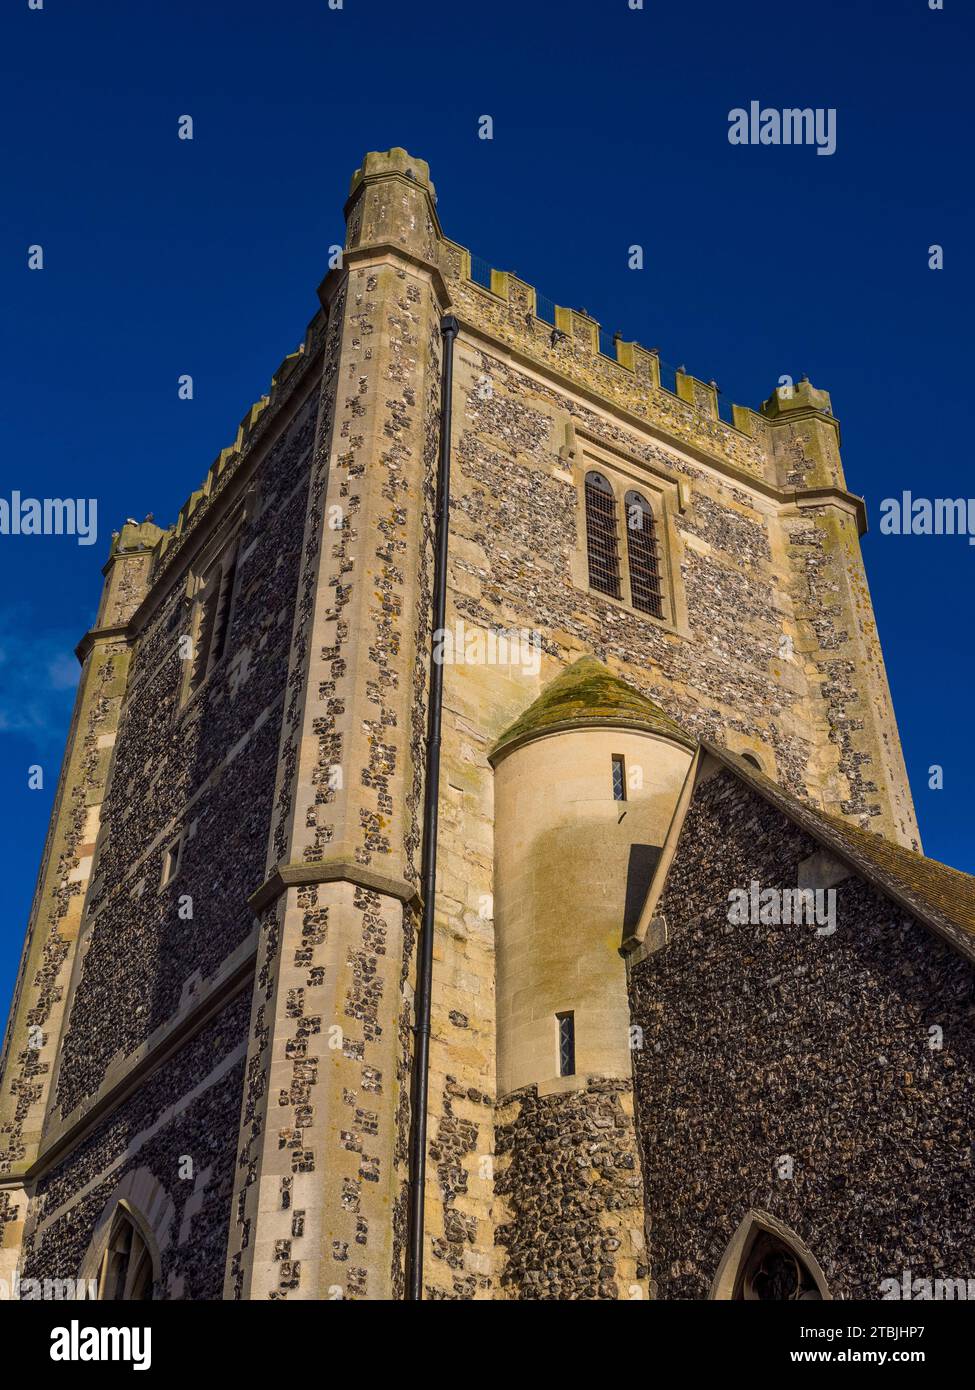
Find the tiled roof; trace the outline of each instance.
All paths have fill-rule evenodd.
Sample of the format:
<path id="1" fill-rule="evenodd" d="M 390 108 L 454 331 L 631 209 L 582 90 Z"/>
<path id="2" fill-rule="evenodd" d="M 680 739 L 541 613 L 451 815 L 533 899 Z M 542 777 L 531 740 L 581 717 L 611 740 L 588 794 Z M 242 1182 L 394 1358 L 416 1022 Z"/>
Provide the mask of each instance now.
<path id="1" fill-rule="evenodd" d="M 865 856 L 882 872 L 898 883 L 905 892 L 915 895 L 931 908 L 944 914 L 975 937 L 975 877 L 960 871 L 849 823 L 836 816 L 813 810 L 812 814 L 835 830 L 855 852 Z"/>
<path id="2" fill-rule="evenodd" d="M 577 661 L 547 686 L 542 693 L 500 736 L 489 755 L 492 762 L 532 738 L 547 733 L 602 724 L 613 727 L 641 729 L 678 741 L 690 749 L 696 748 L 696 742 L 655 703 L 612 673 L 603 663 L 592 657 L 584 657 Z"/>

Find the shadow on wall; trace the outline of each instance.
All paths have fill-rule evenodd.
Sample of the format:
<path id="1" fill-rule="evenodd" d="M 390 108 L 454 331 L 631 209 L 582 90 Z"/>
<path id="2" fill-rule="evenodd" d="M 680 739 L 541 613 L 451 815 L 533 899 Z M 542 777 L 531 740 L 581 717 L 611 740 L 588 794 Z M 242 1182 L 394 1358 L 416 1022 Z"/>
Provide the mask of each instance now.
<path id="1" fill-rule="evenodd" d="M 623 932 L 624 936 L 638 923 L 644 902 L 661 854 L 661 847 L 642 844 L 635 844 L 630 847 L 628 860 L 624 909 Z"/>

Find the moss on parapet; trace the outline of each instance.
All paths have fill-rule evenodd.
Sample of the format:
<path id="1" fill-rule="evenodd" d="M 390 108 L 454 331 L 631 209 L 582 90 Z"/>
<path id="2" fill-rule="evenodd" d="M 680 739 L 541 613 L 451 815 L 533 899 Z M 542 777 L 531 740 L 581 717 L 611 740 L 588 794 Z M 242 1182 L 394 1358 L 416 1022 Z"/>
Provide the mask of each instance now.
<path id="1" fill-rule="evenodd" d="M 113 532 L 109 556 L 109 563 L 116 555 L 143 550 L 152 550 L 166 533 L 161 528 L 154 524 L 150 518 L 146 518 L 141 524 L 129 519 L 118 531 Z"/>
<path id="2" fill-rule="evenodd" d="M 815 412 L 832 418 L 832 408 L 830 394 L 826 391 L 815 388 L 807 378 L 803 377 L 798 383 L 790 387 L 780 387 L 761 405 L 760 410 L 762 415 L 771 420 L 777 420 L 791 414 Z"/>
<path id="3" fill-rule="evenodd" d="M 521 330 L 530 339 L 537 329 L 550 336 L 553 349 L 560 342 L 591 356 L 598 363 L 624 369 L 645 387 L 650 387 L 672 401 L 678 401 L 728 439 L 735 434 L 757 440 L 767 426 L 802 407 L 832 417 L 829 393 L 815 388 L 804 379 L 786 398 L 779 389 L 757 409 L 729 403 L 727 420 L 720 415 L 718 383 L 697 378 L 681 366 L 673 371 L 673 390 L 663 383 L 659 350 L 625 340 L 618 332 L 610 340 L 598 321 L 585 310 L 567 308 L 545 300 L 545 313 L 541 309 L 542 300 L 535 288 L 515 274 L 487 267 L 466 247 L 445 237 L 442 241 L 442 268 L 446 277 L 463 282 L 467 290 L 507 306 Z M 474 274 L 475 258 L 480 263 L 479 279 Z"/>
<path id="4" fill-rule="evenodd" d="M 489 755 L 493 765 L 502 756 L 535 737 L 559 731 L 602 725 L 641 730 L 674 740 L 691 749 L 696 747 L 695 741 L 655 703 L 612 673 L 603 663 L 592 657 L 583 657 L 547 686 L 540 696 L 502 733 Z"/>

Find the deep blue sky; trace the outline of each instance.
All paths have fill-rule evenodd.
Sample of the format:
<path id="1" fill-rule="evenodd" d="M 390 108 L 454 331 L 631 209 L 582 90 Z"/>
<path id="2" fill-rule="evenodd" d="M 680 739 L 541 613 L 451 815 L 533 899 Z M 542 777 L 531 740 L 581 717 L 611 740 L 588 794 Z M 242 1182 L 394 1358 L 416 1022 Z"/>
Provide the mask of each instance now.
<path id="1" fill-rule="evenodd" d="M 341 241 L 347 181 L 364 151 L 400 145 L 430 162 L 446 233 L 562 304 L 584 306 L 604 323 L 721 386 L 724 400 L 757 406 L 784 372 L 829 389 L 841 421 L 848 486 L 866 496 L 872 525 L 864 551 L 926 852 L 972 872 L 971 617 L 975 552 L 962 538 L 880 537 L 878 503 L 905 488 L 926 497 L 975 495 L 972 479 L 972 8 L 963 0 L 932 14 L 926 0 L 648 0 L 638 13 L 624 0 L 494 0 L 486 5 L 350 0 L 333 12 L 324 0 L 46 0 L 42 12 L 6 0 L 0 25 L 0 110 L 5 138 L 0 226 L 0 295 L 3 305 L 0 495 L 97 497 L 99 542 L 0 536 L 0 1018 L 7 1009 L 78 674 L 72 648 L 93 620 L 110 533 L 128 516 L 169 523 L 312 316 L 330 242 Z M 736 148 L 727 143 L 728 111 L 756 99 L 768 106 L 837 107 L 838 152 L 819 158 L 811 148 Z M 44 245 L 45 270 L 26 270 L 27 245 Z M 195 401 L 177 401 L 177 376 L 194 375 Z M 645 271 L 625 268 L 629 244 L 645 246 Z M 929 244 L 945 245 L 946 269 L 927 269 Z M 45 766 L 45 790 L 27 790 L 27 767 Z M 194 116 L 193 143 L 177 140 L 178 116 Z M 929 791 L 927 768 L 943 764 L 945 790 Z M 494 142 L 476 138 L 481 114 L 495 118 Z"/>

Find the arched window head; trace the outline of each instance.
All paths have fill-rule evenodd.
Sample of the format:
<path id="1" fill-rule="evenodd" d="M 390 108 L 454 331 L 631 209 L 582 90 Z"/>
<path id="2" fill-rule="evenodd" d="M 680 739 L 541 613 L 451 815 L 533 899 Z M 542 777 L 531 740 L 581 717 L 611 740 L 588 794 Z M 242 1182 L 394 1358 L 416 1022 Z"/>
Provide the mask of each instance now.
<path id="1" fill-rule="evenodd" d="M 760 761 L 757 756 L 749 752 L 745 752 L 740 755 L 742 759 L 753 767 L 763 773 L 764 770 Z"/>
<path id="2" fill-rule="evenodd" d="M 101 1260 L 98 1277 L 98 1299 L 106 1301 L 145 1301 L 153 1298 L 153 1263 L 148 1244 L 135 1220 L 127 1209 L 120 1206 L 113 1220 L 109 1239 Z"/>
<path id="3" fill-rule="evenodd" d="M 631 490 L 625 494 L 625 513 L 631 597 L 633 608 L 659 618 L 663 618 L 663 586 L 654 515 L 648 502 L 642 494 Z"/>
<path id="4" fill-rule="evenodd" d="M 832 1299 L 822 1270 L 811 1252 L 796 1234 L 766 1212 L 751 1211 L 744 1219 L 727 1247 L 716 1274 L 710 1297 L 716 1300 L 739 1301 L 818 1301 Z"/>
<path id="5" fill-rule="evenodd" d="M 585 501 L 588 571 L 589 583 L 592 588 L 617 599 L 621 597 L 619 552 L 617 530 L 616 502 L 611 486 L 602 474 L 592 471 L 585 477 Z"/>
<path id="6" fill-rule="evenodd" d="M 781 1239 L 770 1232 L 764 1232 L 756 1238 L 742 1271 L 733 1298 L 738 1301 L 820 1301 L 821 1296 L 814 1277 L 799 1254 Z"/>

